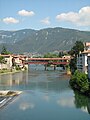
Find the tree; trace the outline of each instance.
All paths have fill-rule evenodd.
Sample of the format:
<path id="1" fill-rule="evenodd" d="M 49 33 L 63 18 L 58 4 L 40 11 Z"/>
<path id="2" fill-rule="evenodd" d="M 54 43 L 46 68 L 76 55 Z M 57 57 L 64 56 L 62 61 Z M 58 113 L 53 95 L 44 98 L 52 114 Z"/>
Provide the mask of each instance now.
<path id="1" fill-rule="evenodd" d="M 59 57 L 65 56 L 64 55 L 63 51 L 60 51 L 59 53 Z"/>
<path id="2" fill-rule="evenodd" d="M 76 69 L 77 71 L 77 59 L 78 58 L 74 57 L 70 60 L 69 66 L 70 66 L 71 73 L 73 74 L 75 71 Z"/>
<path id="3" fill-rule="evenodd" d="M 79 54 L 80 50 L 81 52 L 84 51 L 84 46 L 83 42 L 79 41 L 76 41 L 74 46 L 73 46 L 69 52 L 70 55 L 73 56 L 77 56 Z"/>
<path id="4" fill-rule="evenodd" d="M 10 54 L 9 50 L 8 52 L 5 46 L 3 46 L 2 49 L 1 54 L 3 55 Z"/>
<path id="5" fill-rule="evenodd" d="M 1 65 L 3 62 L 5 64 L 6 63 L 4 57 L 2 56 L 0 56 L 0 61 Z"/>
<path id="6" fill-rule="evenodd" d="M 44 56 L 44 58 L 57 58 L 59 56 L 53 53 L 46 53 Z"/>
<path id="7" fill-rule="evenodd" d="M 70 67 L 72 74 L 74 73 L 77 68 L 77 64 L 76 66 L 77 62 L 77 55 L 79 55 L 80 50 L 81 52 L 84 51 L 84 46 L 83 42 L 79 41 L 76 41 L 74 46 L 73 46 L 69 52 L 69 53 L 72 57 L 71 61 L 70 62 Z"/>
<path id="8" fill-rule="evenodd" d="M 77 70 L 76 70 L 74 74 L 72 76 L 70 80 L 70 84 L 73 88 L 77 89 L 81 92 L 84 93 L 88 91 L 89 89 L 89 87 L 88 78 L 86 74 L 81 72 Z"/>

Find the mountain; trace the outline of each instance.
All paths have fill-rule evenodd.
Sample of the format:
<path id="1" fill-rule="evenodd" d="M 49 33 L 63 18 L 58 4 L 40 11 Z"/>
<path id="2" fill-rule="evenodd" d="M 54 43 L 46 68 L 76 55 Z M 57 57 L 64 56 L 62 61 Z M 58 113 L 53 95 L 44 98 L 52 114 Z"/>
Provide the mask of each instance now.
<path id="1" fill-rule="evenodd" d="M 51 52 L 57 50 L 70 50 L 71 48 L 77 40 L 80 41 L 84 42 L 88 41 L 89 43 L 90 39 L 90 31 L 82 31 L 71 29 L 69 29 L 57 27 L 55 28 L 49 28 L 38 30 L 26 29 L 15 31 L 7 31 L 1 30 L 0 33 L 0 51 L 2 47 L 2 45 L 4 45 L 11 51 L 15 53 L 31 52 L 35 52 L 42 53 Z"/>

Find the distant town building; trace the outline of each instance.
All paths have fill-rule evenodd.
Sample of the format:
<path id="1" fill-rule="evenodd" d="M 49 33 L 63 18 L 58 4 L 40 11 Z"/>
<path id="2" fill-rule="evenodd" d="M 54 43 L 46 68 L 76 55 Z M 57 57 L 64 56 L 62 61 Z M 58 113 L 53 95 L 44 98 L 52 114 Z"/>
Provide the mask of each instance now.
<path id="1" fill-rule="evenodd" d="M 11 69 L 12 65 L 12 57 L 13 59 L 12 55 L 8 54 L 10 55 L 1 55 L 0 53 L 0 56 L 4 58 L 5 62 L 6 63 L 0 63 L 0 69 Z"/>
<path id="2" fill-rule="evenodd" d="M 85 44 L 84 42 L 84 50 L 87 50 L 85 51 L 90 50 L 90 42 L 86 42 Z"/>
<path id="3" fill-rule="evenodd" d="M 25 64 L 24 61 L 27 60 L 27 57 L 23 55 L 10 55 L 12 54 L 4 55 L 0 54 L 1 57 L 2 55 L 3 59 L 4 57 L 5 63 L 0 63 L 0 69 L 12 69 L 14 64 L 15 65 L 16 65 L 20 67 L 21 68 L 26 67 L 28 70 L 28 64 Z"/>

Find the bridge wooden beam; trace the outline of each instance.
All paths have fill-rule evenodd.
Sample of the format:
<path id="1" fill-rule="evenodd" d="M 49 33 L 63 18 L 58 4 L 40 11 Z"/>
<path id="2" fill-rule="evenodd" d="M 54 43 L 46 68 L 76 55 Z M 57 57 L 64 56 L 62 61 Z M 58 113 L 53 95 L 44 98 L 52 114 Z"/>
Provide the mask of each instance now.
<path id="1" fill-rule="evenodd" d="M 24 62 L 24 64 L 41 64 L 46 65 L 44 64 L 48 65 L 46 64 L 58 65 L 62 65 L 60 64 L 65 65 L 69 64 L 69 62 L 50 62 L 52 63 L 48 62 L 40 62 L 36 61 L 38 62 L 34 61 L 32 62 Z"/>
<path id="2" fill-rule="evenodd" d="M 37 60 L 35 61 L 40 60 L 71 60 L 68 58 L 28 58 L 28 60 Z"/>

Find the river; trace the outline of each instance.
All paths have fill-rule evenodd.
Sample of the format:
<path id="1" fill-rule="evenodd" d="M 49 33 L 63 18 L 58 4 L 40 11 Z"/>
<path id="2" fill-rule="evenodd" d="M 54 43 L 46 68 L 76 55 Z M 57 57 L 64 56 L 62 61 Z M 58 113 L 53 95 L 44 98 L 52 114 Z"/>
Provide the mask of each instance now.
<path id="1" fill-rule="evenodd" d="M 77 92 L 75 92 L 70 88 L 69 83 L 69 79 L 70 79 L 62 70 L 58 70 L 54 71 L 52 68 L 46 71 L 43 70 L 45 69 L 41 66 L 30 66 L 30 70 L 27 72 L 21 72 L 12 74 L 8 74 L 0 75 L 0 90 L 9 90 L 7 89 L 14 90 L 21 90 L 24 92 L 17 97 L 11 102 L 7 105 L 0 109 L 0 120 L 89 120 L 90 118 L 90 100 L 88 97 L 81 95 Z"/>

